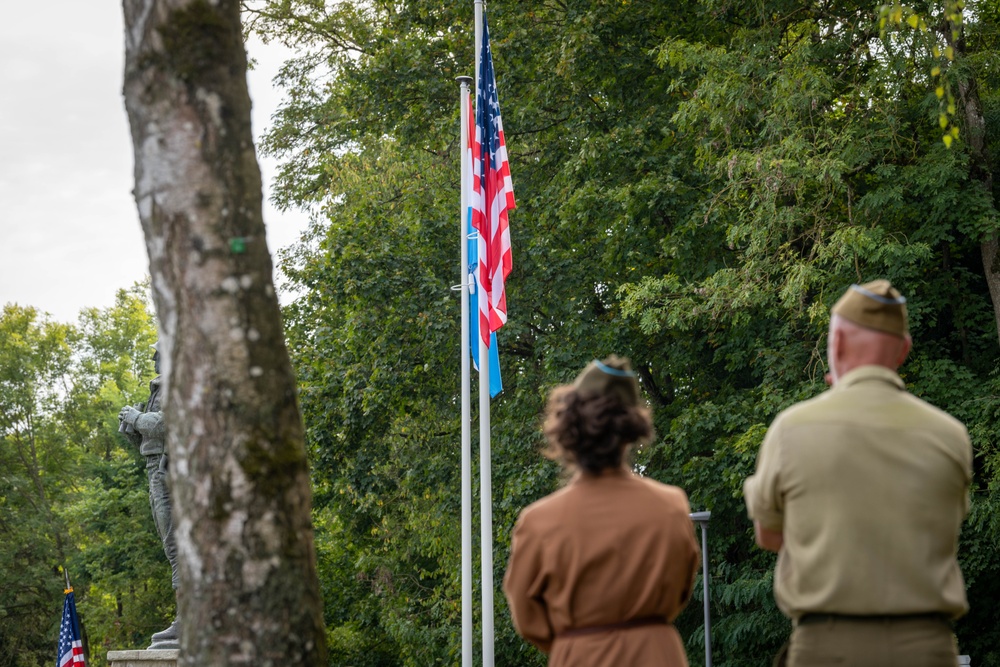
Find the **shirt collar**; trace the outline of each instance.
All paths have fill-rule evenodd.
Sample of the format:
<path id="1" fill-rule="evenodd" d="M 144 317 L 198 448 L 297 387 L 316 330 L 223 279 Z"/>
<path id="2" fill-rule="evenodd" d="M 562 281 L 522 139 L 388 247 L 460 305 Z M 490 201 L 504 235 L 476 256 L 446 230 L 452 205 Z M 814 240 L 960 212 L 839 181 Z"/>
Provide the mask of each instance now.
<path id="1" fill-rule="evenodd" d="M 628 469 L 623 466 L 620 467 L 607 468 L 598 473 L 591 473 L 581 470 L 577 470 L 573 475 L 570 481 L 571 484 L 586 483 L 603 479 L 618 478 L 630 478 L 634 474 Z"/>
<path id="2" fill-rule="evenodd" d="M 862 382 L 873 381 L 880 381 L 892 385 L 901 390 L 905 390 L 905 383 L 895 371 L 885 367 L 876 365 L 865 365 L 852 370 L 839 379 L 837 384 L 837 388 L 847 388 Z"/>

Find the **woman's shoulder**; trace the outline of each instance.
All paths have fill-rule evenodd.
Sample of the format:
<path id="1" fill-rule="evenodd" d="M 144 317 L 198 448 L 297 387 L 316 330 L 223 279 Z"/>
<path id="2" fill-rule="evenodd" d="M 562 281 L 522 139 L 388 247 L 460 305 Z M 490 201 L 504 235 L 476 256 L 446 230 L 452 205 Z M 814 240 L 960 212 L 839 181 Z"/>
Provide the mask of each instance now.
<path id="1" fill-rule="evenodd" d="M 635 478 L 648 492 L 653 494 L 670 504 L 675 505 L 684 510 L 685 513 L 689 513 L 689 502 L 687 494 L 681 487 L 665 483 L 646 477 L 636 475 Z"/>
<path id="2" fill-rule="evenodd" d="M 566 486 L 522 508 L 515 523 L 514 532 L 526 536 L 532 535 L 546 539 L 552 539 L 556 534 L 560 533 L 573 523 L 573 518 L 579 514 L 579 503 L 574 499 L 572 486 Z"/>
<path id="3" fill-rule="evenodd" d="M 559 512 L 567 502 L 572 503 L 571 495 L 572 491 L 572 486 L 566 486 L 555 491 L 533 502 L 522 509 L 519 516 L 519 521 L 523 522 L 527 520 L 537 521 L 544 517 L 548 516 L 555 512 Z"/>

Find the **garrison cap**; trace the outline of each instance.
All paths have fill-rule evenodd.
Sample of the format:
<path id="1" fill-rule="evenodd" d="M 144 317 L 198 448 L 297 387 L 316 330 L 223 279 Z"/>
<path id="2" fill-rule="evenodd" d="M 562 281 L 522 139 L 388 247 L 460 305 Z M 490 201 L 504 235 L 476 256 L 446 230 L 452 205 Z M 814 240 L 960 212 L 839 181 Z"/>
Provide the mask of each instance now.
<path id="1" fill-rule="evenodd" d="M 853 284 L 835 304 L 831 312 L 862 327 L 902 337 L 908 335 L 908 318 L 905 298 L 887 280 L 881 279 L 861 285 Z"/>
<path id="2" fill-rule="evenodd" d="M 573 387 L 581 395 L 614 394 L 618 396 L 626 406 L 635 406 L 639 404 L 640 390 L 636 373 L 631 369 L 630 359 L 612 355 L 602 361 L 594 360 L 580 373 L 574 382 Z"/>

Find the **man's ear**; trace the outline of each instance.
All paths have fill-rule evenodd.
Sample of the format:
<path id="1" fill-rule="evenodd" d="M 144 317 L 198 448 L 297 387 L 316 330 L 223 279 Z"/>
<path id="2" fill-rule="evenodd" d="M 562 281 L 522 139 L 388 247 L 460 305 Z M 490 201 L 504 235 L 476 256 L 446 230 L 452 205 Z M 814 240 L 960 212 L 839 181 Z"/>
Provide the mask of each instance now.
<path id="1" fill-rule="evenodd" d="M 896 362 L 896 367 L 901 366 L 907 357 L 912 347 L 912 338 L 908 332 L 903 339 L 901 344 Z"/>
<path id="2" fill-rule="evenodd" d="M 845 337 L 842 330 L 839 326 L 831 330 L 829 334 L 831 338 L 831 348 L 835 353 L 836 358 L 841 361 L 844 357 L 845 349 Z"/>

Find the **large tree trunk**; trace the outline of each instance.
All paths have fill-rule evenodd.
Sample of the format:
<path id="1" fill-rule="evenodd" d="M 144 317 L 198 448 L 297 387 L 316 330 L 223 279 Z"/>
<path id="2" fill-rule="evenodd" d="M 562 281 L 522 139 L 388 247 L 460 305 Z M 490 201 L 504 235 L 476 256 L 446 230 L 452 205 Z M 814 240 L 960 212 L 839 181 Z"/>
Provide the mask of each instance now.
<path id="1" fill-rule="evenodd" d="M 262 218 L 260 174 L 252 141 L 245 58 L 238 0 L 123 0 L 126 25 L 125 99 L 134 143 L 136 200 L 146 240 L 156 308 L 159 317 L 175 529 L 180 565 L 181 661 L 188 665 L 325 665 L 326 658 L 311 525 L 309 479 L 293 374 L 285 345 Z"/>
<path id="2" fill-rule="evenodd" d="M 992 198 L 993 192 L 993 175 L 991 169 L 985 134 L 985 120 L 975 80 L 969 79 L 960 82 L 958 86 L 960 103 L 964 112 L 966 130 L 970 149 L 970 177 L 980 184 Z M 994 230 L 986 235 L 981 242 L 981 252 L 986 280 L 991 296 L 998 336 L 1000 340 L 1000 243 L 998 243 L 998 232 Z"/>
<path id="3" fill-rule="evenodd" d="M 992 198 L 994 185 L 989 153 L 986 142 L 986 126 L 976 80 L 970 77 L 958 80 L 958 100 L 965 125 L 965 130 L 970 152 L 970 177 L 984 188 L 987 194 Z M 998 338 L 1000 341 L 1000 232 L 994 230 L 987 233 L 981 241 L 981 252 L 984 274 L 989 290 L 993 307 Z M 960 55 L 964 55 L 966 46 L 963 34 L 958 40 L 953 38 L 955 26 L 949 24 L 945 35 L 948 42 Z"/>

